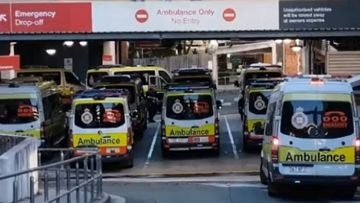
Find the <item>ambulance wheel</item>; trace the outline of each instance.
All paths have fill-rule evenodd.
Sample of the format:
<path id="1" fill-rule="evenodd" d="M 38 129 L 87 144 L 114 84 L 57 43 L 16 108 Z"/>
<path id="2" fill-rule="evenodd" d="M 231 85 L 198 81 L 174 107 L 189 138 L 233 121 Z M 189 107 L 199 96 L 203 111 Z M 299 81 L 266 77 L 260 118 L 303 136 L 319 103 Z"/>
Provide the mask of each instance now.
<path id="1" fill-rule="evenodd" d="M 243 137 L 243 151 L 245 152 L 249 152 L 250 148 L 246 140 L 244 134 Z"/>
<path id="2" fill-rule="evenodd" d="M 267 185 L 268 184 L 266 176 L 262 168 L 263 168 L 263 164 L 261 159 L 260 168 L 260 180 L 263 185 Z"/>
<path id="3" fill-rule="evenodd" d="M 216 157 L 220 156 L 220 150 L 218 147 L 217 149 L 213 149 L 212 152 L 213 156 L 217 156 Z"/>
<path id="4" fill-rule="evenodd" d="M 344 187 L 341 191 L 341 196 L 346 199 L 349 200 L 353 199 L 357 190 L 357 187 L 355 186 L 351 186 L 347 187 Z"/>
<path id="5" fill-rule="evenodd" d="M 147 120 L 145 119 L 143 128 L 144 132 L 146 130 L 148 126 L 147 125 Z"/>
<path id="6" fill-rule="evenodd" d="M 132 168 L 134 164 L 134 156 L 133 152 L 134 151 L 130 152 L 129 156 L 126 161 L 125 167 L 128 168 Z"/>
<path id="7" fill-rule="evenodd" d="M 170 156 L 170 152 L 167 148 L 166 150 L 162 145 L 161 147 L 161 151 L 163 159 L 164 158 L 169 158 Z"/>
<path id="8" fill-rule="evenodd" d="M 274 197 L 278 196 L 279 191 L 279 187 L 277 185 L 273 185 L 275 184 L 270 182 L 272 181 L 269 181 L 268 186 L 268 194 L 270 197 Z"/>

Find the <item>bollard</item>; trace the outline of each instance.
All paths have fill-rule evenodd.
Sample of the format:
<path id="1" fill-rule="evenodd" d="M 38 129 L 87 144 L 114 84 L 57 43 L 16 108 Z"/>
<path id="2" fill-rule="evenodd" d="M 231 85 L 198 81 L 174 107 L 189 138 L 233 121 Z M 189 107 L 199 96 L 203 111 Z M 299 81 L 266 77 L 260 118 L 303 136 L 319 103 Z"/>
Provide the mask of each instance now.
<path id="1" fill-rule="evenodd" d="M 90 202 L 93 202 L 94 200 L 94 179 L 93 181 L 94 175 L 94 157 L 95 159 L 94 155 L 92 158 L 91 156 L 90 163 L 90 177 L 92 180 L 91 179 L 90 190 Z"/>
<path id="2" fill-rule="evenodd" d="M 70 180 L 71 176 L 70 178 L 71 175 L 70 170 L 71 170 L 69 165 L 67 165 L 66 169 L 67 185 L 67 191 L 70 191 L 71 189 L 71 178 Z M 68 193 L 67 196 L 67 203 L 71 203 L 71 193 Z"/>
<path id="3" fill-rule="evenodd" d="M 34 178 L 32 175 L 30 178 L 30 203 L 35 203 L 34 187 Z"/>
<path id="4" fill-rule="evenodd" d="M 38 151 L 38 166 L 41 166 L 41 151 Z"/>
<path id="5" fill-rule="evenodd" d="M 76 161 L 76 186 L 79 186 L 80 182 L 79 181 L 79 163 L 80 162 Z M 79 203 L 80 201 L 80 190 L 78 187 L 76 190 L 76 202 Z"/>
<path id="6" fill-rule="evenodd" d="M 17 177 L 14 178 L 13 187 L 13 203 L 18 203 L 18 182 Z"/>
<path id="7" fill-rule="evenodd" d="M 60 152 L 60 157 L 62 163 L 64 161 L 64 153 L 62 149 Z M 64 169 L 64 165 L 62 164 L 61 165 L 61 169 Z"/>
<path id="8" fill-rule="evenodd" d="M 60 194 L 60 171 L 58 168 L 56 171 L 56 196 L 59 196 Z M 60 203 L 60 199 L 57 199 L 56 202 L 59 203 Z"/>
<path id="9" fill-rule="evenodd" d="M 88 193 L 87 189 L 88 173 L 88 158 L 85 158 L 84 161 L 84 179 L 85 183 L 84 188 L 84 203 L 87 203 L 87 193 Z"/>
<path id="10" fill-rule="evenodd" d="M 100 186 L 101 188 L 100 183 L 100 167 L 101 167 L 100 165 L 101 159 L 100 155 L 97 155 L 96 158 L 96 167 L 97 179 L 96 186 L 97 184 L 96 188 L 97 186 L 96 193 L 96 199 L 100 199 Z"/>
<path id="11" fill-rule="evenodd" d="M 44 201 L 48 201 L 49 197 L 48 188 L 49 188 L 48 179 L 48 173 L 46 169 L 44 171 Z"/>

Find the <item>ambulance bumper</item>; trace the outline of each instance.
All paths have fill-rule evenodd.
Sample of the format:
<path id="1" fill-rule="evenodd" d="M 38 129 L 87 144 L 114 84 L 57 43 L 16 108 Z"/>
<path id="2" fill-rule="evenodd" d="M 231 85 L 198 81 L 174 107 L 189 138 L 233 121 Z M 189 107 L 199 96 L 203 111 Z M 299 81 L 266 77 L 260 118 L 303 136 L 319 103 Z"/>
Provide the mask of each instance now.
<path id="1" fill-rule="evenodd" d="M 274 184 L 281 185 L 310 185 L 308 186 L 326 185 L 355 186 L 360 184 L 360 171 L 359 169 L 355 169 L 355 171 L 353 175 L 349 176 L 335 176 L 303 175 L 281 175 L 278 169 L 276 167 L 272 172 L 272 179 Z"/>

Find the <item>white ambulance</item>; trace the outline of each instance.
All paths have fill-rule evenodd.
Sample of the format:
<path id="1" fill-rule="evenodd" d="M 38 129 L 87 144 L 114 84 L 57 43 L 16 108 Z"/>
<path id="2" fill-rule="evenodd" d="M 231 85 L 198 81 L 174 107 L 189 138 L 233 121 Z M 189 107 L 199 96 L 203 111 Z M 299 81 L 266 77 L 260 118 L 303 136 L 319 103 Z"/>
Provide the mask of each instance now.
<path id="1" fill-rule="evenodd" d="M 353 197 L 359 181 L 360 169 L 360 143 L 357 113 L 352 87 L 344 80 L 335 80 L 314 76 L 305 76 L 297 78 L 291 78 L 276 87 L 270 98 L 267 113 L 267 118 L 261 155 L 260 176 L 261 182 L 268 185 L 268 195 L 276 195 L 284 185 L 313 185 L 338 187 L 338 191 L 348 197 Z"/>

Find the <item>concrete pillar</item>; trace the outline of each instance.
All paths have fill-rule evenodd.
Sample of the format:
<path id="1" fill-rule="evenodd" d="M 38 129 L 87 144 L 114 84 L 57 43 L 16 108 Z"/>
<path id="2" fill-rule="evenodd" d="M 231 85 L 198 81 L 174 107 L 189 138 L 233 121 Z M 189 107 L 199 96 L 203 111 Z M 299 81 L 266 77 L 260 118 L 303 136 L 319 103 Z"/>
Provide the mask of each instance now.
<path id="1" fill-rule="evenodd" d="M 277 64 L 278 60 L 276 59 L 278 58 L 277 55 L 277 46 L 275 42 L 273 43 L 271 49 L 272 47 L 272 64 Z"/>
<path id="2" fill-rule="evenodd" d="M 105 41 L 103 44 L 103 65 L 115 64 L 116 60 L 116 50 L 115 41 Z"/>
<path id="3" fill-rule="evenodd" d="M 218 65 L 217 58 L 217 54 L 213 53 L 215 54 L 212 54 L 212 77 L 215 82 L 216 86 L 218 86 Z"/>
<path id="4" fill-rule="evenodd" d="M 120 60 L 121 58 L 120 63 L 123 64 L 128 64 L 129 56 L 129 42 L 125 41 L 122 41 L 120 46 L 121 52 L 120 50 L 121 55 Z"/>

